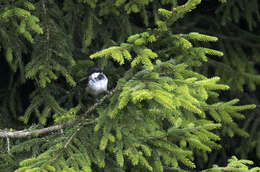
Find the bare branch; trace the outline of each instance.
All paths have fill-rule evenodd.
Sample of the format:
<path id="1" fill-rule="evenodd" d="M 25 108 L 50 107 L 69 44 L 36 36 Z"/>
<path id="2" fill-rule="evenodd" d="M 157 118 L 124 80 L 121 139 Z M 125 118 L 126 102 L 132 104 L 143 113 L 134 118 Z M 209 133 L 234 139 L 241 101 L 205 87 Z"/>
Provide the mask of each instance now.
<path id="1" fill-rule="evenodd" d="M 6 131 L 0 130 L 0 138 L 25 138 L 32 135 L 39 135 L 46 134 L 57 131 L 58 130 L 65 128 L 72 125 L 75 121 L 76 123 L 76 119 L 72 120 L 71 120 L 65 123 L 52 126 L 40 129 L 30 130 L 11 131 Z M 103 102 L 104 102 L 105 99 L 112 96 L 117 89 L 115 87 L 109 94 L 104 96 L 100 101 L 100 103 L 95 103 L 95 104 L 90 107 L 82 116 L 83 121 L 88 119 L 86 118 L 88 114 L 95 110 L 98 105 Z"/>
<path id="2" fill-rule="evenodd" d="M 66 123 L 52 126 L 46 128 L 31 130 L 32 131 L 28 130 L 14 131 L 13 132 L 7 131 L 1 131 L 0 129 L 0 137 L 3 138 L 7 137 L 10 138 L 24 138 L 30 136 L 34 134 L 38 134 L 39 135 L 48 133 L 59 130 L 66 127 L 71 125 L 74 121 L 75 120 L 71 120 Z"/>

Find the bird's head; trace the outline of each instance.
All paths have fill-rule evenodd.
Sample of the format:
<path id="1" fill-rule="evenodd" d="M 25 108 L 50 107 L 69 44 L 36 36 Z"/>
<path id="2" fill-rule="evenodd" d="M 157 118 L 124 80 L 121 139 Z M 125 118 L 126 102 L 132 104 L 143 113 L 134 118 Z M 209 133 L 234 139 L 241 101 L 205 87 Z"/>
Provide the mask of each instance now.
<path id="1" fill-rule="evenodd" d="M 94 67 L 90 70 L 90 74 L 88 75 L 90 75 L 94 73 L 102 73 L 102 70 L 98 67 Z"/>

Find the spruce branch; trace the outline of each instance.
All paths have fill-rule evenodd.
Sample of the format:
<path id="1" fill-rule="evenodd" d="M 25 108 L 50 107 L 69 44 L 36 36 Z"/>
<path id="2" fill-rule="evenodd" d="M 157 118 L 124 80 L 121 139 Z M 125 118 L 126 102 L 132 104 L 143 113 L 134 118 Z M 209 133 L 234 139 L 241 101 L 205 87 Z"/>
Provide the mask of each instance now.
<path id="1" fill-rule="evenodd" d="M 95 122 L 95 120 L 91 120 L 91 121 L 83 123 L 79 123 L 79 125 L 77 129 L 75 131 L 69 138 L 65 144 L 63 148 L 63 149 L 60 150 L 52 160 L 52 162 L 55 162 L 61 154 L 68 146 L 71 142 L 76 134 L 87 124 L 91 124 Z M 97 106 L 101 104 L 105 99 L 113 95 L 114 93 L 117 89 L 117 87 L 116 87 L 111 91 L 110 92 L 110 93 L 102 97 L 102 98 L 99 103 L 96 103 L 87 110 L 82 116 L 83 119 L 86 120 L 87 115 L 91 112 L 95 110 Z"/>
<path id="2" fill-rule="evenodd" d="M 52 126 L 40 129 L 30 130 L 11 131 L 6 131 L 0 130 L 0 138 L 25 138 L 32 135 L 39 135 L 46 134 L 60 130 L 72 125 L 78 120 L 76 118 L 65 123 Z M 85 120 L 89 120 L 86 118 L 88 114 L 94 111 L 98 105 L 99 105 L 103 102 L 108 98 L 110 97 L 116 92 L 117 88 L 115 88 L 107 95 L 103 96 L 99 103 L 96 103 L 89 108 L 82 116 L 81 119 L 87 121 Z M 83 125 L 93 123 L 96 121 L 94 120 L 81 124 L 80 127 L 85 126 Z"/>
<path id="3" fill-rule="evenodd" d="M 240 169 L 233 167 L 218 167 L 216 168 L 203 170 L 202 172 L 211 172 L 215 170 L 216 172 L 217 170 L 220 171 L 235 172 L 243 172 L 246 170 L 244 169 Z"/>
<path id="4" fill-rule="evenodd" d="M 186 170 L 179 168 L 172 167 L 164 166 L 164 169 L 169 170 L 175 171 L 178 172 L 188 172 Z"/>

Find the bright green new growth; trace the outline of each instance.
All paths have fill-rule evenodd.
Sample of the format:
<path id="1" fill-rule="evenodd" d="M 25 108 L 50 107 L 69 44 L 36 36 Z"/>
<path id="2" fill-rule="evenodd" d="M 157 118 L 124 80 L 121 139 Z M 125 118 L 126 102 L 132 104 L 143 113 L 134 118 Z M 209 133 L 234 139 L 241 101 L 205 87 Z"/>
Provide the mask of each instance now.
<path id="1" fill-rule="evenodd" d="M 71 165 L 76 169 L 86 168 L 90 170 L 90 164 L 93 163 L 102 168 L 107 166 L 105 159 L 112 156 L 120 167 L 124 166 L 124 162 L 128 160 L 134 165 L 140 165 L 150 171 L 157 169 L 163 169 L 162 164 L 178 168 L 180 162 L 191 168 L 195 168 L 193 161 L 193 150 L 200 150 L 208 152 L 220 146 L 215 142 L 221 138 L 210 131 L 222 126 L 206 119 L 207 112 L 220 109 L 222 113 L 226 115 L 226 118 L 219 118 L 218 122 L 223 124 L 232 122 L 232 114 L 237 114 L 237 111 L 253 108 L 255 106 L 233 106 L 238 100 L 234 100 L 226 103 L 218 103 L 210 105 L 206 102 L 210 96 L 208 93 L 214 94 L 216 90 L 224 90 L 229 88 L 226 85 L 218 84 L 219 78 L 215 78 L 195 77 L 200 75 L 187 69 L 187 65 L 183 64 L 174 65 L 176 63 L 172 60 L 155 64 L 153 70 L 148 69 L 144 69 L 131 76 L 131 78 L 123 78 L 119 83 L 118 87 L 122 87 L 121 93 L 113 96 L 107 108 L 98 110 L 99 116 L 94 127 L 87 127 L 88 135 L 84 138 L 75 138 L 69 146 L 65 146 L 68 138 L 64 138 L 52 146 L 52 147 L 35 158 L 29 159 L 22 161 L 20 165 L 32 169 L 35 163 L 39 163 L 41 168 L 46 169 L 51 168 L 60 169 L 63 161 Z M 66 151 L 71 156 L 81 158 L 82 152 L 89 157 L 79 160 L 74 165 L 70 160 L 66 158 Z M 55 161 L 54 166 L 48 166 L 53 161 L 46 157 L 57 154 L 61 156 L 60 160 Z M 70 135 L 74 132 L 73 128 L 66 132 Z M 151 163 L 156 160 L 151 157 L 159 157 L 160 160 L 157 159 L 155 164 Z M 99 142 L 99 148 L 92 147 Z M 94 153 L 92 156 L 88 153 L 90 149 Z M 92 162 L 84 166 L 84 161 Z M 197 94 L 198 90 L 205 94 Z M 165 122 L 158 122 L 163 118 Z M 85 145 L 83 140 L 89 144 Z M 62 167 L 67 170 L 69 167 Z M 168 126 L 166 130 L 164 126 Z M 66 149 L 65 153 L 62 149 Z"/>
<path id="2" fill-rule="evenodd" d="M 201 171 L 204 172 L 220 172 L 224 171 L 237 172 L 256 172 L 260 171 L 260 168 L 258 167 L 249 168 L 248 166 L 250 166 L 254 164 L 253 162 L 249 160 L 245 160 L 241 159 L 242 160 L 237 159 L 237 157 L 233 156 L 228 160 L 228 163 L 226 167 L 219 167 L 218 165 L 214 165 L 213 168 Z"/>
<path id="3" fill-rule="evenodd" d="M 151 60 L 157 58 L 158 56 L 157 54 L 147 47 L 145 45 L 153 42 L 156 41 L 155 35 L 151 35 L 150 33 L 146 32 L 143 33 L 134 35 L 133 35 L 128 38 L 128 43 L 122 43 L 121 46 L 112 47 L 103 50 L 91 55 L 90 58 L 93 58 L 106 56 L 111 55 L 112 58 L 121 65 L 125 63 L 125 59 L 129 61 L 133 61 L 131 63 L 131 67 L 134 67 L 140 63 L 150 68 L 150 69 L 154 68 Z M 128 51 L 132 51 L 131 50 L 135 53 L 136 53 L 136 58 L 132 59 L 131 53 Z"/>

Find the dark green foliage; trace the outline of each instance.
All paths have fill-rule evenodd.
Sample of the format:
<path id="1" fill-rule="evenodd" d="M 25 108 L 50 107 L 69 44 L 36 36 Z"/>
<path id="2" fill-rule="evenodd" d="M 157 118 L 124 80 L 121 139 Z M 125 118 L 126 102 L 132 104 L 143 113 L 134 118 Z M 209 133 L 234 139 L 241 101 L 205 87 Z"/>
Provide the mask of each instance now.
<path id="1" fill-rule="evenodd" d="M 248 119 L 242 112 L 256 108 L 257 100 L 238 102 L 244 96 L 230 96 L 226 90 L 231 89 L 230 94 L 245 92 L 245 86 L 251 91 L 255 91 L 260 78 L 255 64 L 257 63 L 259 37 L 250 32 L 258 26 L 254 19 L 259 20 L 257 1 L 253 0 L 249 3 L 243 0 L 230 0 L 225 3 L 215 2 L 220 5 L 215 9 L 217 17 L 204 14 L 200 5 L 208 1 L 190 0 L 180 2 L 176 0 L 162 0 L 158 1 L 148 0 L 106 0 L 102 1 L 92 0 L 67 0 L 61 1 L 47 0 L 31 1 L 23 0 L 0 1 L 0 52 L 5 59 L 3 64 L 8 70 L 5 80 L 0 92 L 0 133 L 21 129 L 32 130 L 72 122 L 64 128 L 42 135 L 36 132 L 27 138 L 22 139 L 3 137 L 0 141 L 0 169 L 19 172 L 46 171 L 151 171 L 160 172 L 169 170 L 178 171 L 192 170 L 217 171 L 259 171 L 259 167 L 249 168 L 254 162 L 247 160 L 242 160 L 232 157 L 226 167 L 220 167 L 221 164 L 210 166 L 219 163 L 211 154 L 226 146 L 221 144 L 228 137 L 250 137 L 249 141 L 243 141 L 242 147 L 234 141 L 229 141 L 237 147 L 233 149 L 232 155 L 236 153 L 249 160 L 248 154 L 255 148 L 256 156 L 260 160 L 259 120 L 254 110 Z M 86 82 L 82 80 L 93 66 L 100 66 L 109 79 L 109 89 L 114 90 L 108 98 L 102 100 L 102 104 L 96 105 L 94 98 L 85 93 Z M 240 22 L 245 19 L 249 29 L 240 27 Z M 244 125 L 237 122 L 242 119 L 246 119 Z M 209 158 L 216 161 L 208 162 Z"/>

